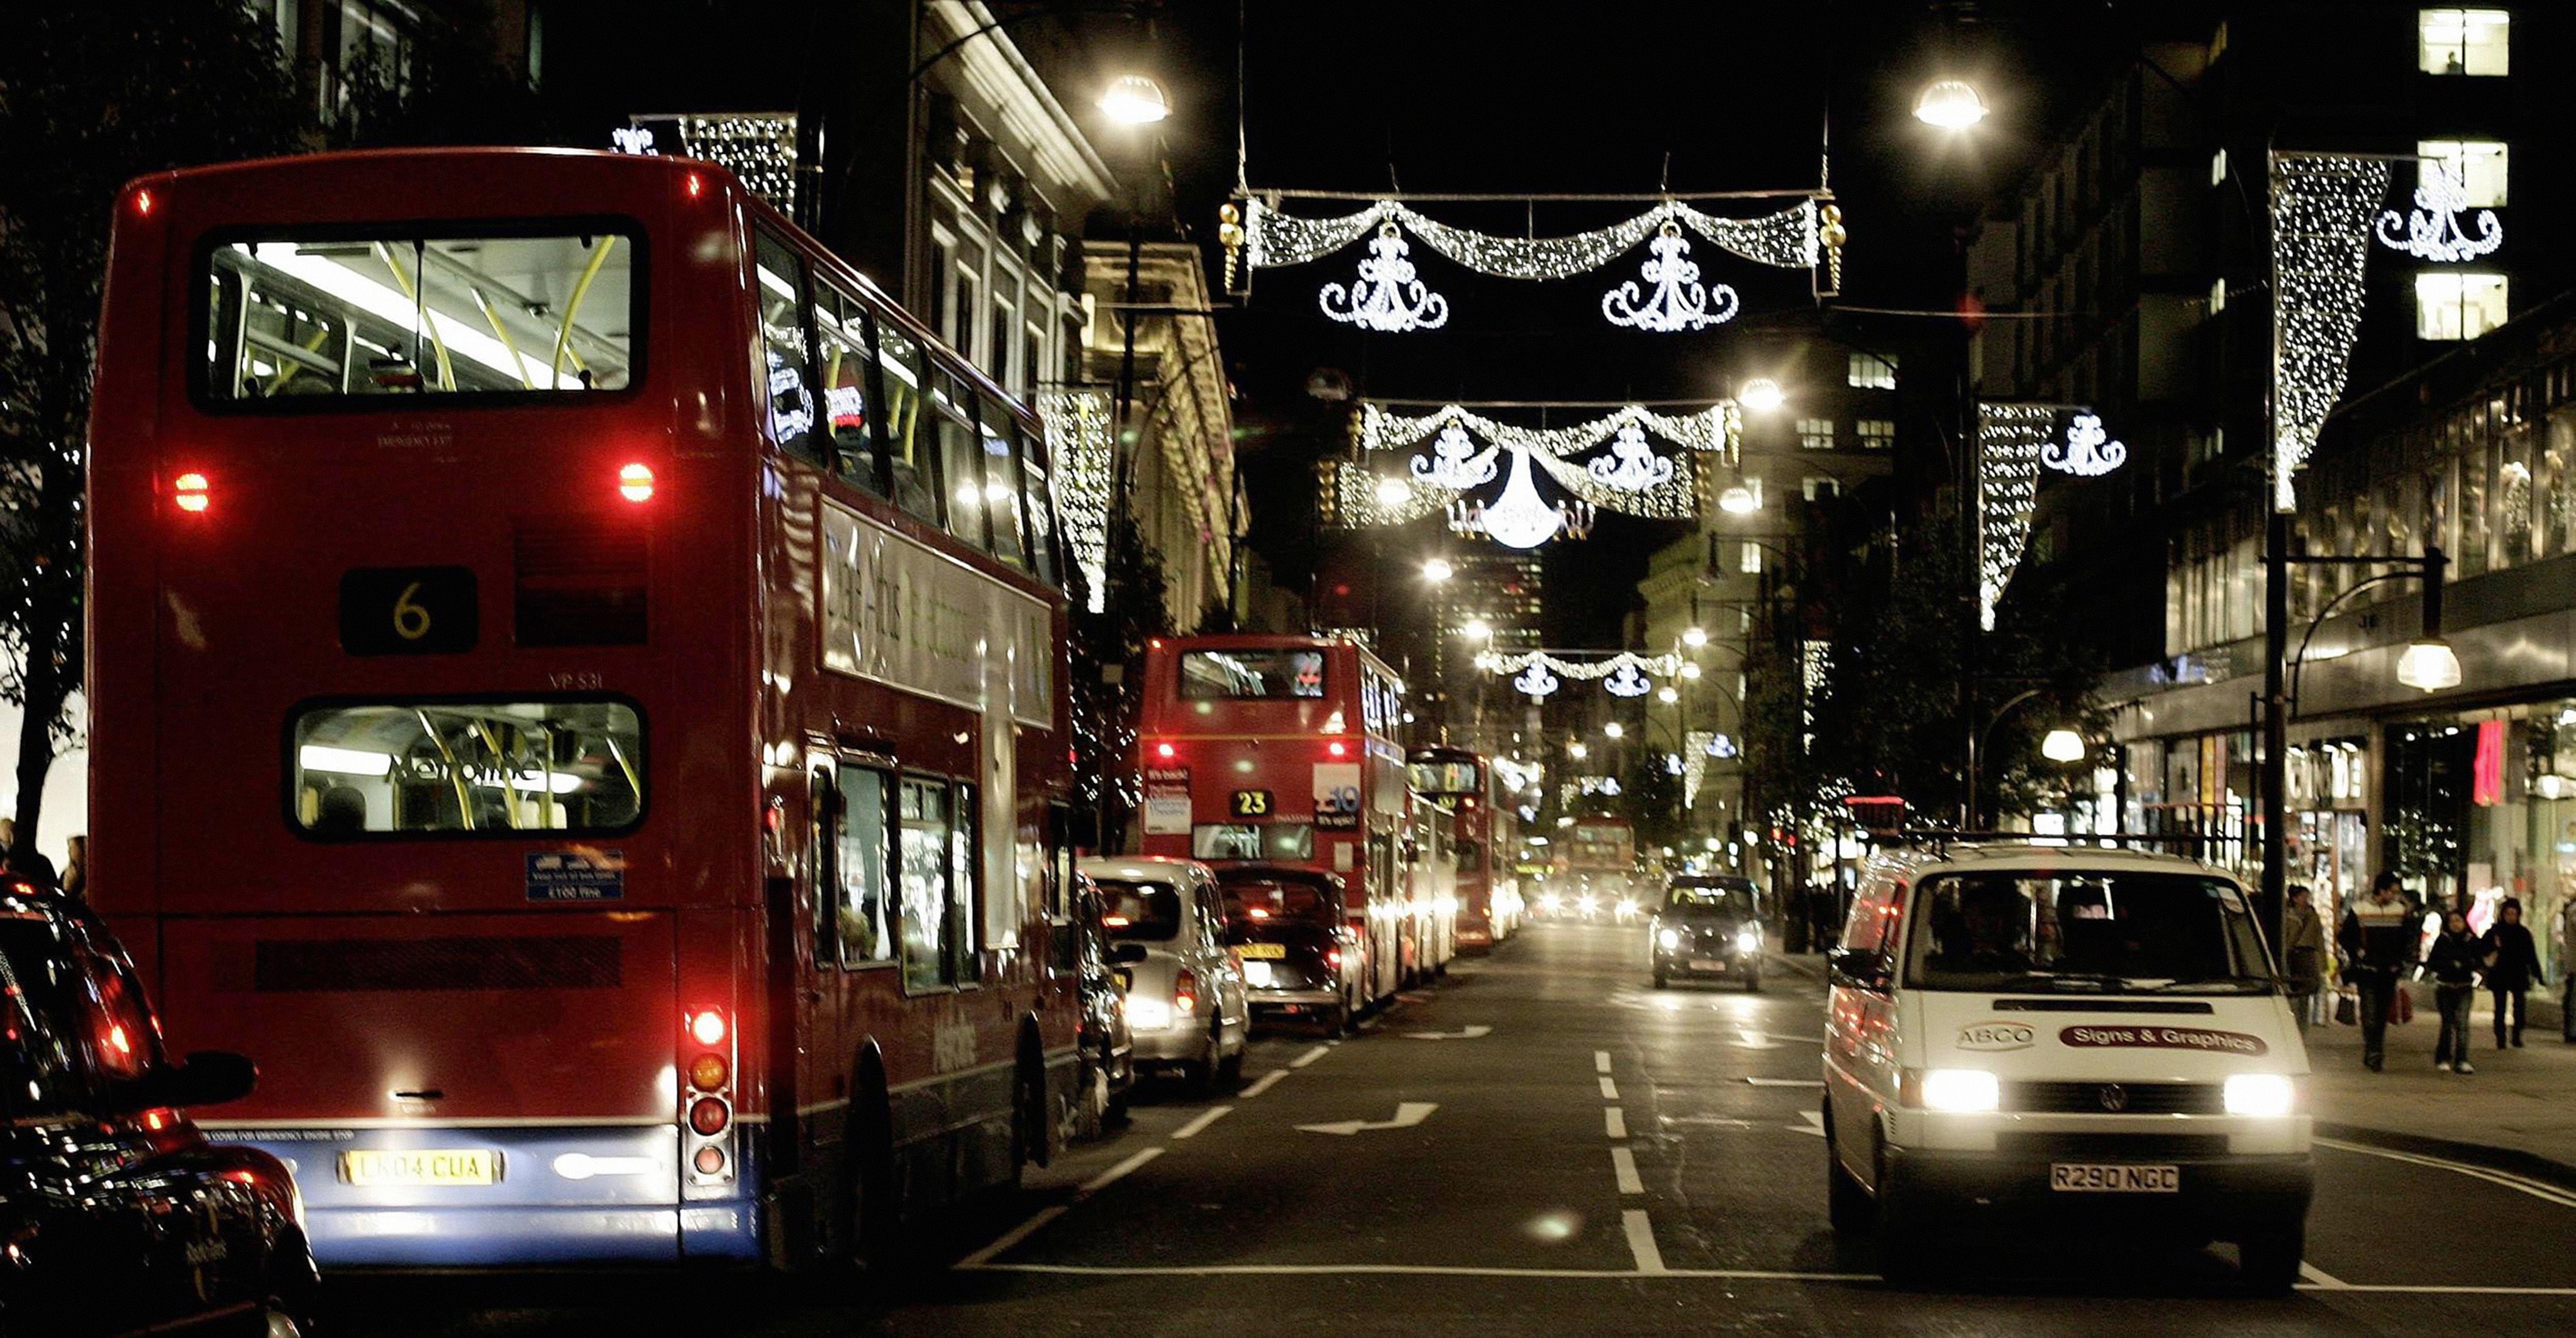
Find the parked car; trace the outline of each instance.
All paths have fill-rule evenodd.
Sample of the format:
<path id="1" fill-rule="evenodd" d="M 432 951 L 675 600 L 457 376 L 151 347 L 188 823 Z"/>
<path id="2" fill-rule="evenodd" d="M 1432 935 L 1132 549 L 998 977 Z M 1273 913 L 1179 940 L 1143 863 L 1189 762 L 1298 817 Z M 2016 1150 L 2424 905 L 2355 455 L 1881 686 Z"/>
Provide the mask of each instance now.
<path id="1" fill-rule="evenodd" d="M 131 964 L 104 925 L 80 905 L 32 881 L 0 876 L 0 1333 L 49 1338 L 210 1330 L 229 1324 L 255 1334 L 290 1335 L 309 1327 L 318 1284 L 291 1175 L 279 1161 L 253 1149 L 210 1144 L 184 1110 L 238 1099 L 251 1091 L 256 1071 L 239 1055 L 207 1052 L 170 1060 Z"/>
<path id="2" fill-rule="evenodd" d="M 1750 879 L 1735 875 L 1679 874 L 1670 877 L 1650 925 L 1651 976 L 1655 987 L 1662 988 L 1675 976 L 1726 979 L 1758 992 L 1766 947 L 1759 895 Z"/>
<path id="3" fill-rule="evenodd" d="M 1084 860 L 1078 869 L 1096 881 L 1104 901 L 1103 926 L 1112 945 L 1110 963 L 1127 971 L 1126 1016 L 1133 1038 L 1134 1065 L 1143 1070 L 1176 1073 L 1198 1088 L 1234 1083 L 1249 1044 L 1249 1008 L 1242 974 L 1226 941 L 1226 921 L 1222 896 L 1209 867 L 1196 861 L 1153 857 Z"/>
<path id="4" fill-rule="evenodd" d="M 1244 863 L 1225 866 L 1217 874 L 1229 920 L 1229 942 L 1241 963 L 1253 1015 L 1316 1023 L 1337 1034 L 1347 1031 L 1366 1001 L 1364 939 L 1349 925 L 1343 878 L 1316 868 L 1290 864 Z"/>
<path id="5" fill-rule="evenodd" d="M 1081 1011 L 1077 1052 L 1076 1135 L 1097 1138 L 1105 1125 L 1123 1121 L 1135 1077 L 1133 1037 L 1127 1017 L 1125 995 L 1132 968 L 1110 965 L 1110 946 L 1103 923 L 1103 896 L 1096 882 L 1078 871 L 1072 878 L 1070 931 L 1074 936 L 1073 956 Z"/>
<path id="6" fill-rule="evenodd" d="M 2230 875 L 2187 859 L 2063 845 L 1960 844 L 1882 855 L 1864 875 L 1830 969 L 1831 989 L 1824 1068 L 1830 1219 L 1838 1231 L 1875 1230 L 1883 1270 L 1897 1279 L 1929 1275 L 1941 1255 L 1982 1224 L 2035 1226 L 2121 1239 L 2236 1242 L 2246 1283 L 2260 1292 L 2284 1292 L 2298 1281 L 2312 1189 L 2311 1118 L 2302 1107 L 2307 1055 L 2246 893 Z"/>

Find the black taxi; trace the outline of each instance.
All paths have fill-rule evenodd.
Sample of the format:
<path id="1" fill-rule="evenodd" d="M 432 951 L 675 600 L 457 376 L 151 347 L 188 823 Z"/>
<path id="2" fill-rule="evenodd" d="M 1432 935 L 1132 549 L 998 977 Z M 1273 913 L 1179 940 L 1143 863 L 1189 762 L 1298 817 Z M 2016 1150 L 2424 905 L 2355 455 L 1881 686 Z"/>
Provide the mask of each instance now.
<path id="1" fill-rule="evenodd" d="M 300 1226 L 300 1202 L 287 1168 L 263 1152 L 209 1143 L 184 1110 L 239 1099 L 253 1088 L 254 1067 L 239 1055 L 207 1052 L 172 1061 L 126 954 L 86 908 L 44 885 L 0 874 L 0 1335 L 5 1338 L 176 1333 L 297 1334 L 310 1326 L 317 1272 Z"/>

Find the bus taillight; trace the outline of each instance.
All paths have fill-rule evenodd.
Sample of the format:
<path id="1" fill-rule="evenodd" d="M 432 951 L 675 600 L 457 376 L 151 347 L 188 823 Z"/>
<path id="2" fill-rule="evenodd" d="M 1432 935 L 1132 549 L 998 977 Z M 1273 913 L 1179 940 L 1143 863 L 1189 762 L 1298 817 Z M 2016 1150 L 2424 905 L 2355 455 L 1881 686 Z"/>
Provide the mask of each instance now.
<path id="1" fill-rule="evenodd" d="M 1341 758 L 1347 755 L 1347 746 L 1342 740 L 1333 740 L 1328 743 L 1327 748 L 1329 755 L 1335 758 Z"/>
<path id="2" fill-rule="evenodd" d="M 730 1076 L 729 1064 L 723 1056 L 712 1053 L 700 1055 L 692 1064 L 689 1071 L 689 1078 L 692 1086 L 705 1091 L 717 1091 L 724 1088 Z"/>
<path id="3" fill-rule="evenodd" d="M 173 482 L 174 502 L 180 510 L 193 514 L 206 512 L 210 504 L 210 482 L 205 474 L 191 471 L 179 474 Z"/>
<path id="4" fill-rule="evenodd" d="M 701 197 L 704 191 L 704 183 L 699 173 L 691 172 L 686 175 L 685 182 L 685 190 L 690 199 L 695 199 Z"/>
<path id="5" fill-rule="evenodd" d="M 135 210 L 138 216 L 148 217 L 153 211 L 156 201 L 149 188 L 136 191 L 134 197 Z"/>
<path id="6" fill-rule="evenodd" d="M 1176 756 L 1176 746 L 1169 742 L 1156 744 L 1155 751 L 1157 758 L 1164 760 L 1170 760 Z"/>
<path id="7" fill-rule="evenodd" d="M 689 1114 L 689 1122 L 692 1129 L 701 1136 L 712 1137 L 722 1132 L 730 1122 L 730 1114 L 723 1100 L 712 1096 L 698 1098 L 692 1105 Z"/>
<path id="8" fill-rule="evenodd" d="M 711 1047 L 722 1044 L 728 1033 L 726 1021 L 721 1011 L 716 1009 L 706 1009 L 691 1015 L 687 1023 L 688 1033 L 702 1045 Z"/>
<path id="9" fill-rule="evenodd" d="M 655 476 L 648 466 L 638 461 L 622 466 L 618 474 L 618 490 L 625 499 L 634 503 L 647 502 L 655 493 Z"/>

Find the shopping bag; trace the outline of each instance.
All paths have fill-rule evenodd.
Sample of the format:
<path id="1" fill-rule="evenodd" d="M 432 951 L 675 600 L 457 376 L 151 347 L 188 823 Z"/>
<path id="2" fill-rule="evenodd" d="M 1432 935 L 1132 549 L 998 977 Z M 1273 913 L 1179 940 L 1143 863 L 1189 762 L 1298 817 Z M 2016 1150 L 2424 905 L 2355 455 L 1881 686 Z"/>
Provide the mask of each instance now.
<path id="1" fill-rule="evenodd" d="M 2357 1025 L 2358 1015 L 2358 1005 L 2356 992 L 2349 990 L 2337 990 L 2334 1011 L 2334 1020 L 2337 1024 L 2346 1026 Z"/>
<path id="2" fill-rule="evenodd" d="M 2388 1021 L 2394 1024 L 2404 1024 L 2412 1022 L 2413 1012 L 2410 994 L 2401 986 L 2393 991 L 2389 1011 Z"/>

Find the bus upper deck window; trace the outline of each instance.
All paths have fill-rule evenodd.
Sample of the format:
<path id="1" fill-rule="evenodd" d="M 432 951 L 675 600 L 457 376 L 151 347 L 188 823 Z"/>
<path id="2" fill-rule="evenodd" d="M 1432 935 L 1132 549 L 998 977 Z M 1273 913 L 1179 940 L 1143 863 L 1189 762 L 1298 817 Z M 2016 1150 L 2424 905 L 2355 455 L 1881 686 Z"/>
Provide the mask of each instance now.
<path id="1" fill-rule="evenodd" d="M 217 244 L 206 254 L 204 397 L 215 403 L 443 394 L 508 397 L 625 390 L 633 385 L 642 354 L 640 241 L 632 223 L 544 224 L 264 233 Z"/>

